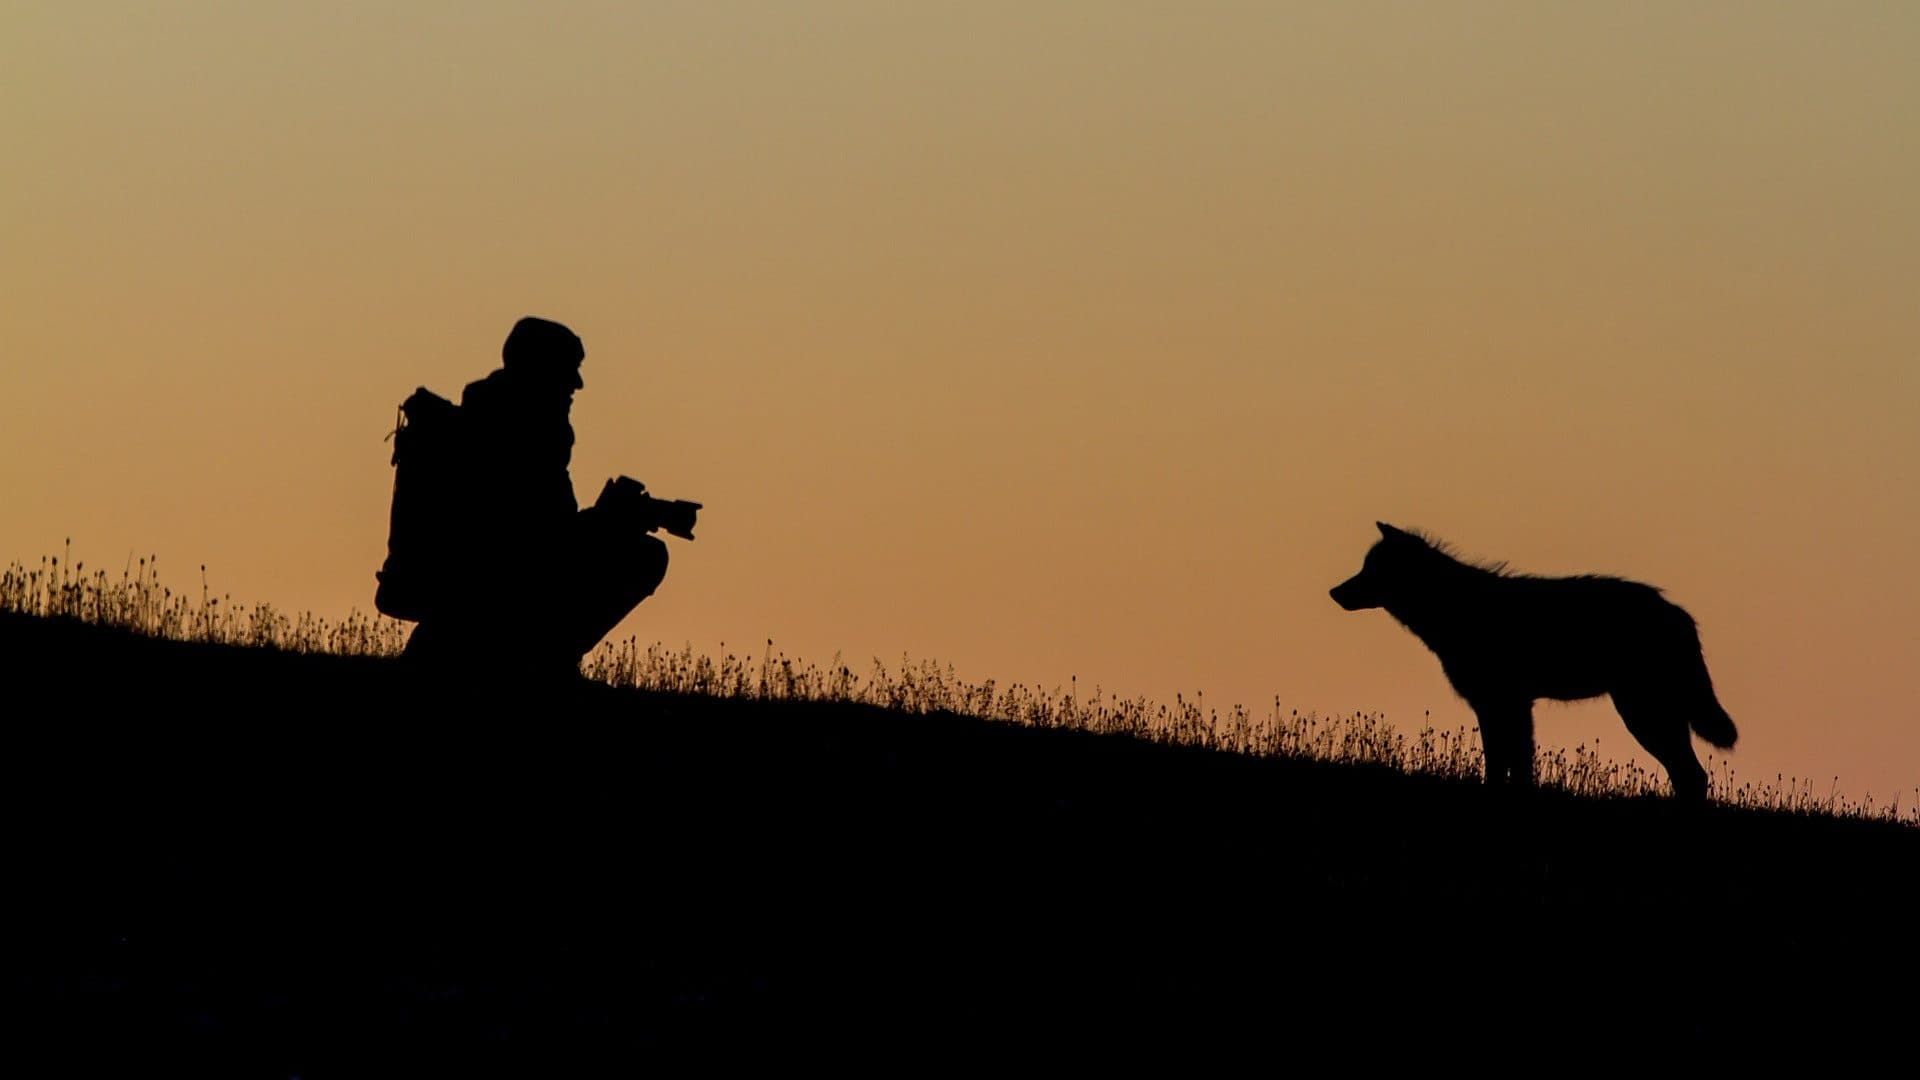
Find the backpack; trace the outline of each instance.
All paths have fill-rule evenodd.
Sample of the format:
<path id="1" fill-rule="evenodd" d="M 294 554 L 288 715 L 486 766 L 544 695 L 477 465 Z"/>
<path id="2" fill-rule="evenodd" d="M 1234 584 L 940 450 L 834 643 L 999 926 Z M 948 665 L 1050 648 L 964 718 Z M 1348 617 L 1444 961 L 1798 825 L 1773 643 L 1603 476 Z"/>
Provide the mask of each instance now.
<path id="1" fill-rule="evenodd" d="M 375 606 L 381 613 L 403 621 L 421 621 L 443 611 L 459 582 L 459 554 L 463 550 L 462 517 L 466 510 L 467 459 L 463 418 L 460 406 L 421 387 L 401 404 L 393 434 L 392 464 L 395 470 L 387 558 L 377 577 Z"/>

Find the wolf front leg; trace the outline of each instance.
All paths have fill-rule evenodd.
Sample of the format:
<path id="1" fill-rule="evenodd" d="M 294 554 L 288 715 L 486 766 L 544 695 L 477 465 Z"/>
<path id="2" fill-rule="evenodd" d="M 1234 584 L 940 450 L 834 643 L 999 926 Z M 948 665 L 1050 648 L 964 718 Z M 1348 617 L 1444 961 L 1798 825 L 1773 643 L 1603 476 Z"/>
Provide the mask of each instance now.
<path id="1" fill-rule="evenodd" d="M 1535 777 L 1533 716 L 1531 700 L 1470 701 L 1477 717 L 1481 736 L 1487 783 L 1492 786 L 1532 787 Z"/>

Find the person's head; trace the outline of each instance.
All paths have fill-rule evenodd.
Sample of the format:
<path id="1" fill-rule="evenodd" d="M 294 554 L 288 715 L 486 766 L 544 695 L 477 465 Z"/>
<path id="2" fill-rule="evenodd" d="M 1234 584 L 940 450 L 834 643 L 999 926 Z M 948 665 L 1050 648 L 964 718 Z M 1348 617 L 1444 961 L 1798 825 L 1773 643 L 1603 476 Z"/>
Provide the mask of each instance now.
<path id="1" fill-rule="evenodd" d="M 585 386 L 578 370 L 584 358 L 584 347 L 579 337 L 562 324 L 537 317 L 524 317 L 515 324 L 503 345 L 502 354 L 503 365 L 518 375 L 571 392 Z"/>

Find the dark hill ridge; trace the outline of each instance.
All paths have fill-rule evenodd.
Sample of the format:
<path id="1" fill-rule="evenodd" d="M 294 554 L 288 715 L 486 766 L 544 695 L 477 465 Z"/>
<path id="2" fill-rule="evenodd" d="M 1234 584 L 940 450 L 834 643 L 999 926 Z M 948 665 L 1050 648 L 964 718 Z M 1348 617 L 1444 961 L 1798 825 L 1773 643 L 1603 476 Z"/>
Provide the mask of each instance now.
<path id="1" fill-rule="evenodd" d="M 1544 795 L 1524 799 L 1380 769 L 1257 760 L 1116 738 L 843 706 L 649 695 L 588 684 L 536 699 L 425 686 L 393 662 L 161 642 L 64 621 L 0 615 L 0 670 L 7 700 L 6 851 L 17 909 L 6 944 L 16 1021 L 63 1046 L 157 1061 L 182 1053 L 282 1075 L 366 1060 L 391 1044 L 443 1063 L 586 1055 L 619 1061 L 787 1059 L 814 1050 L 922 1062 L 1043 1045 L 1075 1054 L 1251 1045 L 1289 1054 L 1343 1048 L 1475 1056 L 1490 1013 L 1505 1040 L 1553 1045 L 1602 1037 L 1615 1052 L 1684 1043 L 1707 1049 L 1891 1036 L 1913 1007 L 1920 830 L 1846 820 Z"/>

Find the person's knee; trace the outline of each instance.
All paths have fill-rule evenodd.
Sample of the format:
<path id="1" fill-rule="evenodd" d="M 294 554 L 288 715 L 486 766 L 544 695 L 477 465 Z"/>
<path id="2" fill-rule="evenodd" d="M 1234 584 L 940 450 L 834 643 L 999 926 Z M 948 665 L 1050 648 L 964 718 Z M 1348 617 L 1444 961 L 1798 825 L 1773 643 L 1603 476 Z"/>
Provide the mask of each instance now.
<path id="1" fill-rule="evenodd" d="M 639 561 L 642 572 L 656 584 L 665 577 L 669 560 L 669 549 L 665 542 L 654 536 L 647 536 L 639 547 Z"/>
<path id="2" fill-rule="evenodd" d="M 664 579 L 668 564 L 668 546 L 655 536 L 642 536 L 626 557 L 621 560 L 623 564 L 620 574 L 626 587 L 624 591 L 639 598 L 651 595 Z"/>

